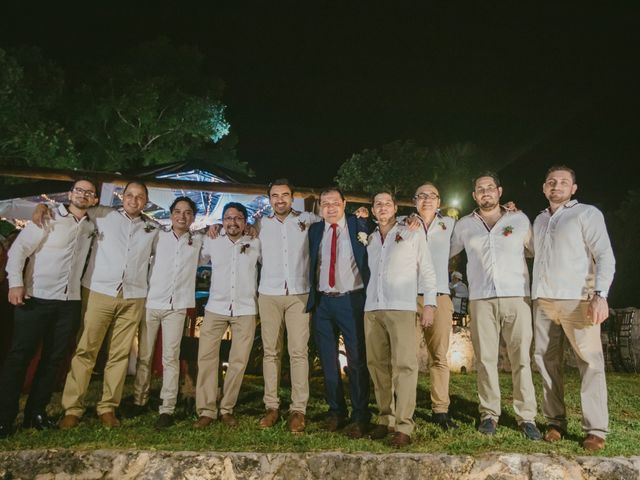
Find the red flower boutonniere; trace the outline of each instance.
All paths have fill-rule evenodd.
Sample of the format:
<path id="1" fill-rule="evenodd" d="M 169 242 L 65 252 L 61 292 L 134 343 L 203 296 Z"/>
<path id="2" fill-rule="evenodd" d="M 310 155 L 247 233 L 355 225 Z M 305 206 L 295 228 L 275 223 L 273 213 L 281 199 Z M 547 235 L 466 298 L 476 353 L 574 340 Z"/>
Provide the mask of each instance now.
<path id="1" fill-rule="evenodd" d="M 399 242 L 404 240 L 404 239 L 401 235 L 400 233 L 396 233 L 395 240 L 396 243 L 400 243 Z"/>
<path id="2" fill-rule="evenodd" d="M 307 226 L 307 225 L 304 221 L 300 220 L 299 222 L 298 220 L 298 225 L 300 229 L 301 232 L 304 232 L 306 230 Z"/>
<path id="3" fill-rule="evenodd" d="M 446 230 L 447 230 L 447 228 L 446 224 L 442 221 L 441 221 L 439 222 L 438 223 L 438 224 L 443 231 Z"/>
<path id="4" fill-rule="evenodd" d="M 249 249 L 250 245 L 249 243 L 246 243 L 241 246 L 240 251 L 241 254 L 245 254 L 248 249 Z"/>
<path id="5" fill-rule="evenodd" d="M 505 227 L 504 227 L 502 232 L 503 236 L 507 237 L 513 233 L 514 228 L 510 225 Z"/>

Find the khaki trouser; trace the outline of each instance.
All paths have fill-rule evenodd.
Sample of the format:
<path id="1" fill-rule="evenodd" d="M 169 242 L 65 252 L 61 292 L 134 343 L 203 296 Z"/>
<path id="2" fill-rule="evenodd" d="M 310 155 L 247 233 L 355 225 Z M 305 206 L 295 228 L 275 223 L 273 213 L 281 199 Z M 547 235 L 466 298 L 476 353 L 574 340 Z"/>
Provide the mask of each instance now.
<path id="1" fill-rule="evenodd" d="M 199 416 L 204 416 L 216 419 L 218 411 L 217 403 L 219 356 L 221 341 L 228 327 L 231 326 L 232 340 L 227 370 L 224 381 L 223 394 L 219 408 L 221 414 L 232 413 L 238 397 L 244 374 L 250 355 L 254 339 L 256 324 L 256 315 L 234 316 L 226 316 L 205 311 L 205 317 L 200 329 L 198 356 L 198 372 L 196 388 L 196 409 Z"/>
<path id="2" fill-rule="evenodd" d="M 449 295 L 438 295 L 434 321 L 431 327 L 423 329 L 418 321 L 418 327 L 423 333 L 429 356 L 428 365 L 431 384 L 431 389 L 430 393 L 433 413 L 447 413 L 450 402 L 449 393 L 449 386 L 450 372 L 447 357 L 452 329 L 453 304 Z M 422 312 L 424 296 L 417 296 L 418 320 Z"/>
<path id="3" fill-rule="evenodd" d="M 549 424 L 557 426 L 566 431 L 567 427 L 566 413 L 564 401 L 563 358 L 563 343 L 566 338 L 576 355 L 576 359 L 581 378 L 582 429 L 587 433 L 605 438 L 608 431 L 608 419 L 607 390 L 604 361 L 600 333 L 601 325 L 593 325 L 587 315 L 589 301 L 569 300 L 537 299 L 534 303 L 535 333 L 535 359 L 543 379 L 543 389 L 544 395 L 543 412 Z"/>
<path id="4" fill-rule="evenodd" d="M 376 401 L 379 411 L 378 424 L 389 426 L 404 434 L 411 435 L 414 428 L 413 414 L 415 410 L 418 373 L 417 349 L 418 345 L 415 333 L 415 311 L 406 311 L 377 310 L 365 312 L 364 320 L 367 357 L 367 365 L 374 384 Z"/>
<path id="5" fill-rule="evenodd" d="M 513 407 L 518 424 L 525 422 L 534 422 L 537 408 L 532 376 L 530 351 L 532 339 L 532 319 L 529 299 L 524 297 L 497 297 L 488 299 L 474 300 L 470 301 L 470 327 L 477 368 L 477 385 L 480 404 L 479 408 L 481 420 L 488 418 L 498 421 L 501 410 L 501 403 L 498 369 L 500 335 L 504 338 L 512 370 L 513 396 Z"/>
<path id="6" fill-rule="evenodd" d="M 261 334 L 264 352 L 263 361 L 264 391 L 264 401 L 266 409 L 279 409 L 278 391 L 280 380 L 284 328 L 287 332 L 287 344 L 290 360 L 291 386 L 291 400 L 290 411 L 297 411 L 305 414 L 309 395 L 309 376 L 308 343 L 310 332 L 310 314 L 305 313 L 308 294 L 282 296 L 261 294 L 258 299 L 261 325 Z"/>
<path id="7" fill-rule="evenodd" d="M 176 310 L 146 309 L 146 319 L 141 322 L 139 333 L 139 348 L 137 368 L 134 384 L 134 404 L 139 405 L 146 405 L 149 399 L 149 390 L 151 378 L 151 364 L 154 353 L 158 330 L 162 327 L 162 353 L 163 379 L 160 397 L 163 401 L 158 413 L 174 414 L 179 387 L 179 379 L 180 369 L 179 360 L 181 339 L 183 335 L 186 313 L 186 309 Z"/>
<path id="8" fill-rule="evenodd" d="M 144 298 L 136 299 L 124 299 L 120 296 L 112 297 L 89 290 L 84 322 L 83 332 L 77 346 L 66 381 L 62 397 L 62 404 L 66 414 L 82 417 L 85 410 L 85 398 L 98 353 L 107 333 L 110 332 L 109 341 L 108 359 L 104 370 L 103 391 L 101 400 L 96 405 L 98 415 L 114 411 L 120 403 L 127 370 L 129 353 L 140 321 L 144 314 Z"/>

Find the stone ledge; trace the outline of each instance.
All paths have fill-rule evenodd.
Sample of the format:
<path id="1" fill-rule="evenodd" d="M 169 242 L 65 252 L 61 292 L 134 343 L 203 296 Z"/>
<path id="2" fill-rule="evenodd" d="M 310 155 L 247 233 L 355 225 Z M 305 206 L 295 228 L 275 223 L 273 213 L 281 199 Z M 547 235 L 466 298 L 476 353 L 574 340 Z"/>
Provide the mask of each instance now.
<path id="1" fill-rule="evenodd" d="M 333 452 L 313 453 L 162 452 L 156 451 L 110 450 L 81 451 L 65 450 L 0 451 L 0 480 L 37 479 L 178 479 L 283 479 L 287 480 L 308 479 L 331 480 L 372 479 L 479 480 L 483 479 L 500 480 L 606 480 L 628 480 L 640 478 L 640 457 L 579 457 L 572 459 L 546 455 L 527 455 L 494 453 L 475 456 L 432 454 L 346 454 Z"/>

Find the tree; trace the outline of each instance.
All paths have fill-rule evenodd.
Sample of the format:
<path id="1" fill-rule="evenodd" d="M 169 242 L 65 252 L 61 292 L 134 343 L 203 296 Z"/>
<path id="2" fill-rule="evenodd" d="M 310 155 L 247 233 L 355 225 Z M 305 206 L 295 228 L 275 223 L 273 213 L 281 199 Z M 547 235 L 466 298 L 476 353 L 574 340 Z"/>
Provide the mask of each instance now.
<path id="1" fill-rule="evenodd" d="M 607 216 L 609 225 L 611 239 L 616 258 L 616 275 L 612 286 L 611 299 L 611 304 L 619 307 L 638 306 L 638 301 L 640 289 L 640 279 L 638 275 L 640 268 L 640 257 L 637 253 L 640 249 L 640 218 L 637 214 L 640 208 L 640 189 L 635 189 L 628 192 L 626 197 L 622 202 L 620 206 L 611 216 Z"/>

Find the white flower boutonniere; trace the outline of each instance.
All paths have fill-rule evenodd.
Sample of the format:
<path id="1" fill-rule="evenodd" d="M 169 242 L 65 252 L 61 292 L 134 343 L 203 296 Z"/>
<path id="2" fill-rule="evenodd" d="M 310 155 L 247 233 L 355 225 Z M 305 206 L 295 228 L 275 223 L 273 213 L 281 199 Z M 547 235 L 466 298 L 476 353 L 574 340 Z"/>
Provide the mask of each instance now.
<path id="1" fill-rule="evenodd" d="M 358 232 L 357 236 L 357 240 L 365 246 L 369 245 L 368 244 L 368 235 L 365 233 L 367 232 Z"/>
<path id="2" fill-rule="evenodd" d="M 250 244 L 248 243 L 246 243 L 241 246 L 240 251 L 241 254 L 245 254 L 248 249 L 250 248 Z"/>
<path id="3" fill-rule="evenodd" d="M 144 231 L 148 233 L 149 233 L 153 231 L 157 228 L 157 226 L 149 222 L 145 222 L 145 224 Z"/>

